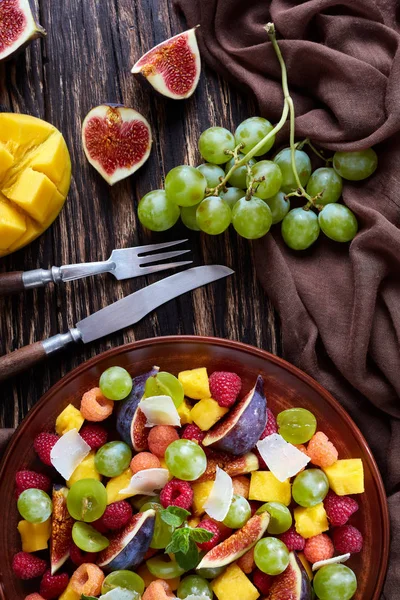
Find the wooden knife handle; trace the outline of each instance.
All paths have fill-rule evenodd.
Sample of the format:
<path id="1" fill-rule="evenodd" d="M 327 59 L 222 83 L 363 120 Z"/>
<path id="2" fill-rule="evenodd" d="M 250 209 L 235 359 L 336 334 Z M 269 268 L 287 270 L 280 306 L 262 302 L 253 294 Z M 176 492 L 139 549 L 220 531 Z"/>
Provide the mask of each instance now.
<path id="1" fill-rule="evenodd" d="M 47 354 L 42 342 L 37 342 L 0 357 L 0 382 L 18 374 L 32 367 L 46 358 Z"/>
<path id="2" fill-rule="evenodd" d="M 22 276 L 23 276 L 23 271 L 15 271 L 17 272 L 1 273 L 0 276 L 0 296 L 5 295 L 11 294 L 23 291 L 25 289 Z"/>

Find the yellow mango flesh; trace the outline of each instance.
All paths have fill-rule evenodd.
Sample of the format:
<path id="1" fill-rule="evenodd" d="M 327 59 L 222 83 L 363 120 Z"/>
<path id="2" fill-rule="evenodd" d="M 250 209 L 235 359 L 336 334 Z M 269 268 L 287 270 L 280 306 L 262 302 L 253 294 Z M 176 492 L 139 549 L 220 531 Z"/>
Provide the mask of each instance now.
<path id="1" fill-rule="evenodd" d="M 332 465 L 323 469 L 328 479 L 330 487 L 337 495 L 342 496 L 352 494 L 360 494 L 364 492 L 364 473 L 363 464 L 361 459 L 343 459 L 337 461 Z"/>
<path id="2" fill-rule="evenodd" d="M 15 208 L 0 197 L 0 251 L 6 251 L 8 247 L 24 234 L 26 230 L 26 219 L 24 215 L 20 213 Z"/>
<path id="3" fill-rule="evenodd" d="M 192 484 L 193 494 L 194 492 L 193 505 L 193 513 L 195 517 L 201 516 L 204 512 L 204 505 L 207 500 L 209 496 L 214 483 L 214 481 L 210 481 L 202 482 Z"/>
<path id="4" fill-rule="evenodd" d="M 93 449 L 83 460 L 76 468 L 70 478 L 67 482 L 67 485 L 69 488 L 76 482 L 83 479 L 93 479 L 101 481 L 102 477 L 98 472 L 95 466 L 95 455 L 96 453 Z"/>
<path id="5" fill-rule="evenodd" d="M 194 423 L 203 431 L 207 431 L 223 417 L 227 413 L 229 409 L 225 407 L 221 407 L 213 398 L 205 398 L 196 403 L 191 412 L 191 417 Z"/>
<path id="6" fill-rule="evenodd" d="M 184 389 L 184 394 L 192 399 L 197 399 L 210 398 L 211 396 L 209 386 L 209 380 L 206 368 L 196 368 L 191 370 L 183 371 L 178 374 L 178 378 Z"/>
<path id="7" fill-rule="evenodd" d="M 4 144 L 0 142 L 0 180 L 4 177 L 7 171 L 12 165 L 14 161 L 12 154 L 9 152 Z"/>
<path id="8" fill-rule="evenodd" d="M 294 509 L 295 529 L 300 535 L 306 539 L 320 534 L 329 529 L 329 524 L 323 503 L 322 502 L 314 506 L 306 508 L 302 507 L 297 507 Z"/>
<path id="9" fill-rule="evenodd" d="M 73 429 L 80 430 L 84 422 L 84 418 L 79 410 L 70 403 L 58 416 L 56 420 L 56 433 L 61 436 Z"/>
<path id="10" fill-rule="evenodd" d="M 133 496 L 135 494 L 120 494 L 119 492 L 124 489 L 128 487 L 133 474 L 130 468 L 128 469 L 118 476 L 110 479 L 106 485 L 107 497 L 107 504 L 109 504 L 126 499 Z"/>
<path id="11" fill-rule="evenodd" d="M 29 553 L 47 549 L 49 540 L 51 535 L 51 519 L 49 519 L 43 523 L 33 523 L 23 520 L 18 523 L 18 530 L 21 536 L 22 550 Z"/>
<path id="12" fill-rule="evenodd" d="M 191 416 L 191 407 L 186 399 L 184 399 L 184 400 L 177 410 L 181 420 L 181 425 L 192 424 L 193 420 Z"/>
<path id="13" fill-rule="evenodd" d="M 70 584 L 69 583 L 67 587 L 65 590 L 61 595 L 58 600 L 80 600 L 82 595 L 78 593 L 73 590 Z"/>
<path id="14" fill-rule="evenodd" d="M 288 507 L 291 502 L 291 485 L 289 479 L 281 482 L 269 471 L 258 471 L 252 473 L 250 482 L 249 499 L 264 502 L 279 502 Z"/>
<path id="15" fill-rule="evenodd" d="M 211 583 L 212 589 L 218 600 L 257 600 L 260 595 L 257 589 L 243 571 L 238 567 L 235 562 L 227 567 L 227 569 Z"/>

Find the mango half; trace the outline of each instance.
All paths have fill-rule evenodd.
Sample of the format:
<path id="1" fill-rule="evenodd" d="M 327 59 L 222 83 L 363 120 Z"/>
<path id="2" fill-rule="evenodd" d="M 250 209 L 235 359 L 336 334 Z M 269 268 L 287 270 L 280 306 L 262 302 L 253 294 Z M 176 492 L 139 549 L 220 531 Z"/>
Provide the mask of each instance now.
<path id="1" fill-rule="evenodd" d="M 69 190 L 71 177 L 71 165 L 70 156 L 63 136 L 54 126 L 40 119 L 28 115 L 9 113 L 0 113 L 0 257 L 19 249 L 31 242 L 50 226 L 58 215 L 64 203 Z"/>

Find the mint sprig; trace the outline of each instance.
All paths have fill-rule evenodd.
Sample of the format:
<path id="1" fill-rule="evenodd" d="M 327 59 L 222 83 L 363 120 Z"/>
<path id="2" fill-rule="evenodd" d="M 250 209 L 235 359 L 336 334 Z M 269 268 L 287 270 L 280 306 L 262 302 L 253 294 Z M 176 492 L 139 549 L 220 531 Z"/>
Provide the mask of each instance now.
<path id="1" fill-rule="evenodd" d="M 190 512 L 182 508 L 175 506 L 169 506 L 169 507 L 161 511 L 160 516 L 163 521 L 172 527 L 177 528 L 181 526 L 186 521 L 188 516 L 190 516 Z"/>
<path id="2" fill-rule="evenodd" d="M 211 540 L 214 534 L 205 529 L 199 528 L 193 528 L 186 526 L 175 530 L 169 543 L 165 550 L 166 553 L 174 553 L 176 561 L 181 568 L 188 570 L 195 568 L 199 561 L 199 552 L 196 543 L 202 543 Z"/>

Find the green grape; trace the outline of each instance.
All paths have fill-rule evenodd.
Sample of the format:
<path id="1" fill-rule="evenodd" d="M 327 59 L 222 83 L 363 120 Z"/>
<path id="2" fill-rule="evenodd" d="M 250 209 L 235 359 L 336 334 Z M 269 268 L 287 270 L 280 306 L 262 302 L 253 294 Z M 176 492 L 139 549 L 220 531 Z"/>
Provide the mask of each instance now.
<path id="1" fill-rule="evenodd" d="M 289 552 L 285 544 L 277 538 L 272 537 L 268 537 L 257 542 L 254 553 L 254 559 L 257 567 L 263 572 L 269 575 L 274 576 L 283 572 L 287 567 L 289 563 Z"/>
<path id="2" fill-rule="evenodd" d="M 74 523 L 72 530 L 72 538 L 77 547 L 86 552 L 94 552 L 96 553 L 101 551 L 109 546 L 109 540 L 93 527 L 87 523 L 78 521 Z"/>
<path id="3" fill-rule="evenodd" d="M 239 529 L 243 527 L 251 516 L 251 508 L 249 503 L 244 497 L 234 493 L 229 510 L 226 517 L 223 521 L 223 524 L 232 529 Z"/>
<path id="4" fill-rule="evenodd" d="M 234 187 L 229 187 L 225 192 L 221 191 L 219 195 L 229 206 L 232 210 L 237 201 L 244 197 L 246 192 L 242 189 L 241 189 Z"/>
<path id="5" fill-rule="evenodd" d="M 260 179 L 263 178 L 265 179 L 259 183 L 255 183 L 257 197 L 258 197 L 264 200 L 274 196 L 279 192 L 282 181 L 282 174 L 280 168 L 275 162 L 267 160 L 262 160 L 255 164 L 251 169 L 251 175 L 247 177 L 246 185 L 249 186 L 252 178 Z"/>
<path id="6" fill-rule="evenodd" d="M 289 147 L 282 150 L 275 156 L 274 161 L 280 168 L 282 175 L 282 183 L 281 190 L 286 194 L 293 191 L 298 187 L 292 167 L 291 162 L 291 151 Z M 311 174 L 311 162 L 309 156 L 304 151 L 295 149 L 295 162 L 300 181 L 303 187 L 307 184 Z"/>
<path id="7" fill-rule="evenodd" d="M 323 501 L 329 490 L 329 482 L 324 472 L 319 469 L 307 469 L 298 474 L 294 480 L 292 487 L 292 496 L 296 503 L 303 507 L 311 507 Z"/>
<path id="8" fill-rule="evenodd" d="M 318 219 L 320 227 L 324 234 L 331 239 L 337 242 L 349 242 L 354 238 L 358 230 L 358 222 L 353 212 L 348 207 L 341 204 L 326 205 L 319 214 Z"/>
<path id="9" fill-rule="evenodd" d="M 180 215 L 179 207 L 168 199 L 164 190 L 155 190 L 148 193 L 139 201 L 138 210 L 138 218 L 142 225 L 152 231 L 159 232 L 167 230 L 174 226 Z"/>
<path id="10" fill-rule="evenodd" d="M 172 169 L 167 175 L 165 181 L 165 192 L 169 201 L 180 206 L 192 206 L 197 204 L 203 200 L 207 185 L 207 181 L 203 174 L 193 166 L 182 165 Z"/>
<path id="11" fill-rule="evenodd" d="M 225 174 L 224 170 L 216 164 L 208 163 L 203 163 L 205 164 L 200 164 L 197 168 L 204 176 L 206 179 L 208 188 L 215 188 L 220 182 L 220 178 L 224 178 Z"/>
<path id="12" fill-rule="evenodd" d="M 158 578 L 167 580 L 176 578 L 181 576 L 185 571 L 184 569 L 180 567 L 174 559 L 170 559 L 168 556 L 162 555 L 158 555 L 146 561 L 146 564 L 148 569 L 152 575 Z"/>
<path id="13" fill-rule="evenodd" d="M 284 218 L 282 222 L 281 230 L 284 241 L 292 250 L 304 250 L 311 246 L 317 239 L 320 232 L 320 228 L 317 215 L 312 210 L 305 210 L 301 207 L 290 210 Z"/>
<path id="14" fill-rule="evenodd" d="M 235 131 L 235 140 L 236 144 L 243 144 L 242 152 L 246 154 L 256 146 L 266 135 L 272 131 L 273 127 L 271 123 L 267 119 L 260 117 L 250 117 L 241 123 Z M 258 150 L 255 156 L 260 156 L 268 152 L 274 144 L 275 136 L 271 136 L 267 142 Z"/>
<path id="15" fill-rule="evenodd" d="M 229 226 L 231 222 L 231 210 L 227 203 L 223 199 L 218 196 L 209 196 L 202 201 L 197 208 L 196 215 L 197 224 L 203 232 L 212 235 L 217 235 L 224 232 Z"/>
<path id="16" fill-rule="evenodd" d="M 164 522 L 161 518 L 160 514 L 163 509 L 160 503 L 154 502 L 153 500 L 147 502 L 140 508 L 140 512 L 144 512 L 147 510 L 152 509 L 156 511 L 155 525 L 153 537 L 151 542 L 150 547 L 154 549 L 164 549 L 170 543 L 174 529 L 173 527 Z"/>
<path id="17" fill-rule="evenodd" d="M 18 511 L 25 520 L 31 523 L 42 523 L 48 520 L 53 511 L 52 502 L 48 494 L 41 490 L 33 487 L 22 492 L 19 497 L 17 503 Z"/>
<path id="18" fill-rule="evenodd" d="M 133 572 L 128 570 L 116 570 L 107 575 L 102 584 L 101 593 L 104 594 L 116 588 L 120 588 L 134 592 L 138 592 L 139 596 L 143 594 L 145 587 L 144 581 L 140 576 Z"/>
<path id="19" fill-rule="evenodd" d="M 210 584 L 203 578 L 197 575 L 190 575 L 181 580 L 177 593 L 177 597 L 180 599 L 185 599 L 190 595 L 199 596 L 212 600 L 213 596 L 213 592 Z"/>
<path id="20" fill-rule="evenodd" d="M 95 456 L 95 469 L 102 475 L 112 478 L 122 474 L 128 467 L 132 458 L 132 452 L 129 446 L 125 442 L 119 441 L 113 441 L 105 444 L 98 450 Z"/>
<path id="21" fill-rule="evenodd" d="M 230 154 L 225 151 L 233 151 L 235 147 L 235 139 L 230 131 L 222 127 L 211 127 L 204 131 L 200 136 L 198 146 L 201 155 L 207 162 L 219 165 L 220 164 L 224 164 L 230 160 Z"/>
<path id="22" fill-rule="evenodd" d="M 363 180 L 373 174 L 377 167 L 378 159 L 376 152 L 371 148 L 359 151 L 347 152 L 335 152 L 333 159 L 333 166 L 337 173 L 346 180 L 357 181 Z"/>
<path id="23" fill-rule="evenodd" d="M 170 473 L 175 477 L 187 481 L 193 481 L 199 478 L 205 472 L 207 465 L 207 459 L 203 449 L 197 443 L 184 439 L 173 441 L 168 447 L 165 454 L 165 460 Z"/>
<path id="24" fill-rule="evenodd" d="M 266 199 L 265 201 L 268 205 L 271 211 L 272 217 L 272 224 L 276 224 L 282 221 L 290 209 L 290 201 L 283 192 L 279 191 L 279 192 L 270 198 Z"/>
<path id="25" fill-rule="evenodd" d="M 221 566 L 223 567 L 207 568 L 197 569 L 196 572 L 198 575 L 206 579 L 210 579 L 210 580 L 214 579 L 220 575 L 225 571 L 226 567 L 227 566 Z"/>
<path id="26" fill-rule="evenodd" d="M 357 589 L 357 580 L 353 571 L 345 565 L 339 564 L 325 565 L 316 572 L 313 582 L 314 590 L 320 600 L 351 600 Z"/>
<path id="27" fill-rule="evenodd" d="M 307 184 L 306 192 L 314 199 L 320 193 L 323 195 L 316 199 L 316 204 L 323 205 L 334 203 L 338 201 L 342 193 L 343 184 L 342 179 L 334 169 L 329 167 L 317 168 L 312 174 Z"/>
<path id="28" fill-rule="evenodd" d="M 97 480 L 88 478 L 77 481 L 70 488 L 67 498 L 67 507 L 70 514 L 75 520 L 88 522 L 92 522 L 100 518 L 105 512 L 107 504 L 107 493 L 103 484 Z"/>
<path id="29" fill-rule="evenodd" d="M 272 216 L 269 207 L 264 201 L 254 195 L 249 201 L 244 197 L 235 204 L 232 213 L 232 224 L 239 235 L 248 239 L 257 239 L 264 236 L 270 229 L 272 222 Z"/>
<path id="30" fill-rule="evenodd" d="M 269 534 L 280 534 L 285 532 L 291 527 L 292 523 L 292 516 L 290 511 L 284 504 L 277 502 L 269 502 L 262 505 L 256 512 L 256 514 L 260 514 L 264 512 L 268 511 L 270 515 L 270 521 L 267 530 Z"/>
<path id="31" fill-rule="evenodd" d="M 247 165 L 252 166 L 256 164 L 256 159 L 252 158 L 245 164 L 237 168 L 231 175 L 229 179 L 229 185 L 239 188 L 246 188 L 247 172 Z M 234 156 L 228 162 L 225 167 L 225 173 L 227 174 L 230 169 L 234 166 L 235 162 Z M 246 155 L 238 153 L 238 160 L 241 160 Z"/>
<path id="32" fill-rule="evenodd" d="M 169 373 L 160 371 L 154 376 L 148 378 L 145 385 L 145 396 L 148 397 L 163 395 L 170 396 L 178 409 L 184 399 L 184 392 L 182 384 L 176 377 Z"/>
<path id="33" fill-rule="evenodd" d="M 193 206 L 187 207 L 180 207 L 181 215 L 181 219 L 184 225 L 189 229 L 196 231 L 201 231 L 197 224 L 196 216 L 196 212 L 199 204 Z"/>
<path id="34" fill-rule="evenodd" d="M 303 408 L 292 408 L 280 412 L 277 417 L 277 422 L 279 429 L 279 434 L 288 442 L 295 444 L 303 444 L 307 442 L 312 438 L 316 431 L 317 423 L 315 416 L 309 411 Z"/>
<path id="35" fill-rule="evenodd" d="M 102 393 L 106 398 L 116 401 L 125 399 L 130 393 L 132 389 L 132 379 L 128 372 L 122 367 L 115 366 L 109 368 L 105 371 L 102 374 L 99 381 L 99 386 Z"/>

